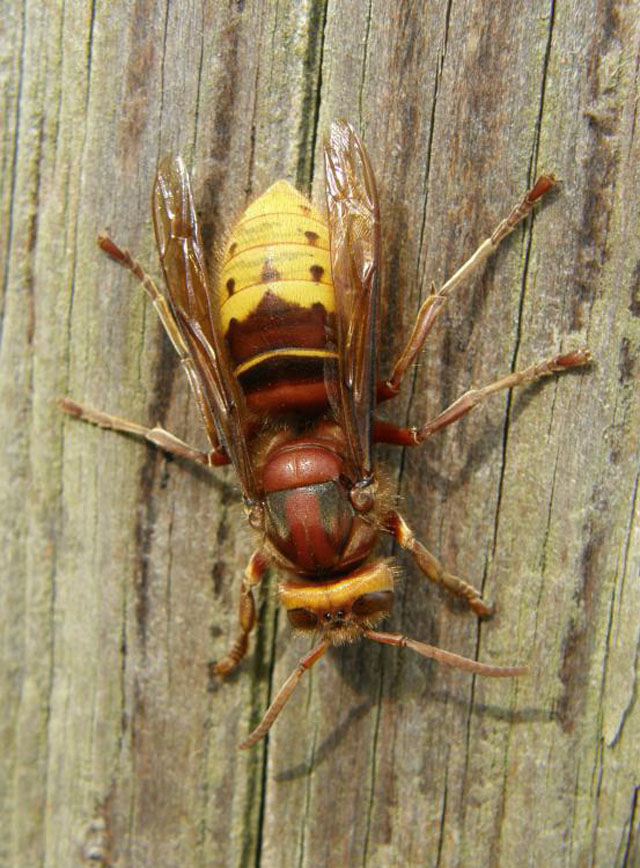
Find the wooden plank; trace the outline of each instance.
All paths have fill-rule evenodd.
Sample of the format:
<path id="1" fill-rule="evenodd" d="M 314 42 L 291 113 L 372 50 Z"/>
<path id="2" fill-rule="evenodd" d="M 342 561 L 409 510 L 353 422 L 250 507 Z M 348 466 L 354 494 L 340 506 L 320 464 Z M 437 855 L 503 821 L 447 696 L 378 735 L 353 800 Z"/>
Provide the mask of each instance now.
<path id="1" fill-rule="evenodd" d="M 0 254 L 3 278 L 0 360 L 2 473 L 2 720 L 0 865 L 318 866 L 635 865 L 640 859 L 638 739 L 638 389 L 640 234 L 637 112 L 640 20 L 638 0 L 572 3 L 409 3 L 240 0 L 236 2 L 22 3 L 6 8 L 0 44 L 3 119 Z M 378 450 L 391 489 L 415 531 L 451 568 L 478 584 L 499 606 L 494 620 L 482 624 L 419 577 L 411 561 L 386 545 L 400 566 L 400 586 L 389 628 L 492 663 L 529 662 L 532 676 L 517 682 L 482 680 L 370 643 L 332 651 L 301 684 L 266 744 L 244 754 L 235 747 L 306 649 L 278 613 L 270 585 L 260 595 L 260 627 L 247 662 L 222 686 L 210 678 L 208 662 L 222 656 L 234 632 L 240 575 L 253 547 L 230 470 L 206 474 L 134 441 L 63 419 L 54 400 L 61 393 L 144 423 L 160 422 L 188 442 L 204 444 L 199 420 L 170 348 L 142 291 L 94 248 L 95 234 L 106 227 L 157 275 L 148 199 L 157 159 L 168 151 L 182 152 L 190 167 L 212 262 L 230 224 L 253 197 L 281 176 L 322 197 L 321 138 L 334 118 L 347 117 L 363 132 L 377 173 L 383 211 L 386 313 L 381 362 L 389 368 L 432 282 L 442 283 L 496 224 L 541 169 L 556 171 L 563 185 L 454 298 L 386 418 L 418 424 L 466 390 L 555 351 L 590 345 L 593 367 L 487 403 L 418 450 Z"/>

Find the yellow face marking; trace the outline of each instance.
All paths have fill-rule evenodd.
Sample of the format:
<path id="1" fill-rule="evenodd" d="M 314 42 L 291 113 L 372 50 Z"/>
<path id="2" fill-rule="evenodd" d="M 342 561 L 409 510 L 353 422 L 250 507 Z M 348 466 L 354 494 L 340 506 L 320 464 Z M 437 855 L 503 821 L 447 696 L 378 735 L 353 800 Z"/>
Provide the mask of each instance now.
<path id="1" fill-rule="evenodd" d="M 279 600 L 286 609 L 304 608 L 323 611 L 350 604 L 360 596 L 366 593 L 393 590 L 394 583 L 392 570 L 385 561 L 371 563 L 359 571 L 334 583 L 322 584 L 318 583 L 298 584 L 288 583 L 280 585 L 278 592 Z"/>

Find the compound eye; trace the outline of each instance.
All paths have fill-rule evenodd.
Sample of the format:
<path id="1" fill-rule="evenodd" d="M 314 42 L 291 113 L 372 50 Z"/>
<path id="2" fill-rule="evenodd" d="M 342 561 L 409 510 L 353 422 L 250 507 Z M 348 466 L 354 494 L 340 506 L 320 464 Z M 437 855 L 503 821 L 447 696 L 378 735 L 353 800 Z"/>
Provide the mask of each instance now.
<path id="1" fill-rule="evenodd" d="M 355 600 L 352 607 L 352 611 L 355 615 L 365 617 L 373 615 L 387 614 L 391 611 L 393 604 L 393 591 L 369 592 L 362 595 Z"/>
<path id="2" fill-rule="evenodd" d="M 291 625 L 296 629 L 309 630 L 316 629 L 318 626 L 318 618 L 314 611 L 303 608 L 295 608 L 287 611 L 288 618 Z"/>

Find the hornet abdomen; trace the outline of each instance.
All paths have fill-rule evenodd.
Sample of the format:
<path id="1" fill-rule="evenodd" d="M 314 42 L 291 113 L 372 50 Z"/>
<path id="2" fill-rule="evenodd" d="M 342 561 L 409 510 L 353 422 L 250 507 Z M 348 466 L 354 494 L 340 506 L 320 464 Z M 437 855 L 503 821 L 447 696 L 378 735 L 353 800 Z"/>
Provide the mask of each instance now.
<path id="1" fill-rule="evenodd" d="M 328 228 L 326 222 L 306 198 L 286 181 L 279 181 L 250 205 L 232 231 L 222 261 L 218 293 L 221 326 L 236 375 L 244 391 L 249 409 L 260 414 L 276 415 L 292 410 L 302 414 L 321 411 L 328 405 L 323 370 L 328 359 L 336 358 L 336 353 L 328 344 L 333 328 L 335 306 L 330 261 Z"/>

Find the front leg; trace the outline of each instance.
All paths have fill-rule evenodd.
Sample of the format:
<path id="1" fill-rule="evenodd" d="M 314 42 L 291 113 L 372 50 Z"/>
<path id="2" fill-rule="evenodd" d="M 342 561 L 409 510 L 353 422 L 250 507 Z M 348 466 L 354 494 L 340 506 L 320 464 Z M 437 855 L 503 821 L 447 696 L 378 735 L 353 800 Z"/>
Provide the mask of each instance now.
<path id="1" fill-rule="evenodd" d="M 485 601 L 478 590 L 466 581 L 444 570 L 443 564 L 416 539 L 412 531 L 402 516 L 395 510 L 391 510 L 386 517 L 385 529 L 392 534 L 401 547 L 412 554 L 416 562 L 425 576 L 455 595 L 466 599 L 471 609 L 480 617 L 487 617 L 493 614 L 493 606 Z"/>
<path id="2" fill-rule="evenodd" d="M 214 674 L 222 676 L 226 676 L 236 667 L 247 653 L 249 635 L 256 624 L 256 610 L 253 589 L 258 586 L 268 569 L 270 561 L 268 557 L 262 550 L 258 549 L 252 555 L 246 569 L 242 584 L 239 608 L 239 628 L 236 638 L 228 652 L 213 668 Z"/>

